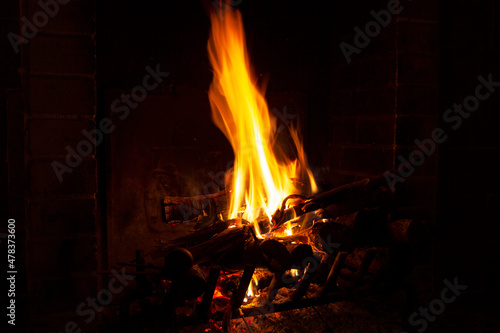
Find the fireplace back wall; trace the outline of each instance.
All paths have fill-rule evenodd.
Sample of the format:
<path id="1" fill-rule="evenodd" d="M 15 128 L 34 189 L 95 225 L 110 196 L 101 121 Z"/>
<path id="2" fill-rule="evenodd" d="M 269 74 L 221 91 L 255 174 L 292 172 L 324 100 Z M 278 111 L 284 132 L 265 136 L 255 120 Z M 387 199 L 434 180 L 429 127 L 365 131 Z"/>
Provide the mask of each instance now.
<path id="1" fill-rule="evenodd" d="M 365 177 L 376 176 L 399 167 L 398 155 L 407 156 L 416 147 L 412 140 L 426 138 L 438 124 L 438 90 L 439 8 L 435 1 L 422 1 L 407 9 L 375 38 L 359 54 L 351 54 L 352 61 L 348 63 L 339 45 L 342 41 L 353 44 L 355 26 L 364 26 L 370 19 L 370 10 L 382 10 L 388 3 L 381 1 L 375 4 L 358 1 L 348 5 L 335 3 L 319 6 L 306 6 L 281 2 L 271 5 L 256 1 L 241 3 L 251 60 L 260 78 L 269 80 L 267 92 L 270 108 L 283 126 L 298 121 L 304 135 L 305 146 L 314 172 L 324 189 Z M 106 152 L 109 163 L 107 169 L 109 263 L 130 258 L 136 247 L 153 244 L 158 228 L 150 226 L 161 218 L 150 211 L 144 201 L 159 181 L 158 172 L 173 170 L 168 179 L 180 174 L 168 195 L 184 195 L 203 192 L 205 185 L 214 182 L 213 175 L 224 172 L 233 157 L 227 141 L 211 123 L 207 92 L 212 77 L 206 53 L 209 25 L 207 14 L 197 2 L 168 4 L 163 8 L 139 4 L 122 5 L 126 10 L 112 20 L 98 20 L 102 48 L 98 56 L 99 85 L 104 116 L 114 118 L 117 126 Z M 437 154 L 433 154 L 400 188 L 396 197 L 402 214 L 418 216 L 435 223 L 437 188 Z M 109 111 L 111 103 L 123 93 L 129 93 L 134 86 L 142 82 L 146 66 L 157 66 L 171 74 L 123 121 Z M 102 17 L 113 17 L 114 6 L 112 2 L 103 6 Z M 430 269 L 425 269 L 425 281 L 431 282 Z M 167 190 L 158 185 L 159 193 Z M 207 10 L 212 3 L 204 3 Z"/>

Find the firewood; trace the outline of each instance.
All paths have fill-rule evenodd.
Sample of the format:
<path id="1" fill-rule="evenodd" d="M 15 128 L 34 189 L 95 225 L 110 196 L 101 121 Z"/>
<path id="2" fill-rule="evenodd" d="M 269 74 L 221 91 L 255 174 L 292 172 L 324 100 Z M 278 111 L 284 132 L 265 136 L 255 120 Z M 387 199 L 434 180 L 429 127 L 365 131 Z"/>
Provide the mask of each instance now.
<path id="1" fill-rule="evenodd" d="M 303 233 L 309 237 L 309 244 L 313 245 L 317 248 L 324 251 L 329 250 L 323 246 L 330 244 L 339 244 L 341 250 L 351 252 L 355 247 L 374 246 L 391 246 L 401 244 L 406 244 L 415 247 L 421 245 L 427 237 L 427 230 L 425 225 L 422 221 L 407 219 L 389 222 L 389 214 L 385 208 L 375 207 L 373 208 L 366 208 L 360 211 L 342 216 L 336 218 L 334 223 L 331 219 L 324 219 L 316 223 L 311 230 Z"/>
<path id="2" fill-rule="evenodd" d="M 363 247 L 357 248 L 352 253 L 348 254 L 345 261 L 345 265 L 341 272 L 342 284 L 345 286 L 353 286 L 360 283 L 363 278 L 368 281 L 374 281 L 377 279 L 391 275 L 395 267 L 400 265 L 398 257 L 394 255 L 397 251 L 391 247 L 386 247 L 381 246 L 377 247 Z"/>
<path id="3" fill-rule="evenodd" d="M 320 296 L 324 296 L 337 287 L 336 282 L 339 274 L 347 256 L 347 252 L 341 251 L 336 256 L 333 264 L 329 272 L 327 279 L 322 288 L 320 291 Z"/>
<path id="4" fill-rule="evenodd" d="M 303 262 L 308 258 L 312 258 L 313 256 L 313 251 L 311 246 L 307 244 L 290 244 L 286 246 L 287 250 L 290 252 L 292 259 L 292 265 L 300 267 L 302 267 Z"/>
<path id="5" fill-rule="evenodd" d="M 339 223 L 333 222 L 321 222 L 314 225 L 309 234 L 309 239 L 310 243 L 315 245 L 315 247 L 327 253 L 331 253 L 335 249 L 351 252 L 355 246 L 355 238 L 354 229 L 345 226 Z"/>
<path id="6" fill-rule="evenodd" d="M 331 214 L 337 216 L 351 213 L 375 203 L 385 197 L 385 192 L 379 189 L 386 184 L 385 179 L 383 176 L 372 179 L 366 178 L 352 183 L 341 186 L 314 196 L 299 204 L 287 209 L 283 207 L 276 212 L 273 216 L 273 220 L 275 224 L 274 228 L 277 228 L 290 219 L 321 208 L 326 208 L 330 206 Z"/>
<path id="7" fill-rule="evenodd" d="M 277 294 L 280 288 L 283 287 L 284 283 L 283 282 L 283 278 L 282 278 L 285 273 L 285 271 L 278 271 L 280 272 L 275 272 L 271 282 L 268 288 L 266 296 L 266 300 L 273 301 Z"/>
<path id="8" fill-rule="evenodd" d="M 290 268 L 292 263 L 292 258 L 285 245 L 276 240 L 270 239 L 258 239 L 255 234 L 253 226 L 244 225 L 239 227 L 235 226 L 215 235 L 210 239 L 204 242 L 188 248 L 189 252 L 193 254 L 193 261 L 195 264 L 208 263 L 216 264 L 226 269 L 238 270 L 243 268 L 244 265 L 253 265 L 259 267 L 265 267 L 273 272 Z"/>
<path id="9" fill-rule="evenodd" d="M 209 312 L 213 297 L 220 274 L 220 269 L 212 267 L 210 270 L 205 291 L 204 291 L 202 300 L 200 304 L 196 308 L 196 313 L 199 318 L 203 321 L 207 321 Z"/>
<path id="10" fill-rule="evenodd" d="M 356 271 L 352 277 L 353 277 L 354 285 L 356 286 L 360 284 L 363 278 L 367 272 L 373 261 L 379 249 L 374 247 L 375 248 L 368 248 L 366 253 Z"/>
<path id="11" fill-rule="evenodd" d="M 227 220 L 223 221 L 218 221 L 209 227 L 193 232 L 186 236 L 175 239 L 167 242 L 169 246 L 190 247 L 200 244 L 209 240 L 214 236 L 224 231 L 231 225 L 235 223 L 235 220 Z"/>
<path id="12" fill-rule="evenodd" d="M 299 300 L 306 295 L 310 285 L 316 276 L 318 272 L 318 266 L 311 264 L 314 262 L 308 262 L 306 269 L 305 267 L 305 272 L 299 284 L 299 285 L 293 293 L 291 297 L 292 300 L 295 301 Z"/>
<path id="13" fill-rule="evenodd" d="M 226 215 L 227 207 L 227 195 L 225 190 L 224 190 L 214 194 L 190 197 L 163 197 L 162 204 L 164 222 L 179 221 L 187 221 L 204 214 L 210 217 L 216 217 L 221 214 Z"/>
<path id="14" fill-rule="evenodd" d="M 246 265 L 255 266 L 259 268 L 266 268 L 270 271 L 273 272 L 290 269 L 292 262 L 292 258 L 285 245 L 278 241 L 271 239 L 249 239 L 238 247 L 228 252 L 219 260 L 219 264 L 223 267 L 230 269 L 236 269 L 241 270 Z"/>
<path id="15" fill-rule="evenodd" d="M 290 244 L 296 243 L 303 244 L 308 244 L 309 240 L 308 235 L 310 231 L 310 229 L 308 230 L 304 230 L 303 232 L 296 234 L 288 236 L 274 237 L 273 238 L 286 245 L 287 246 Z"/>
<path id="16" fill-rule="evenodd" d="M 292 262 L 292 257 L 290 253 L 287 249 L 285 245 L 276 240 L 271 239 L 267 239 L 262 242 L 259 247 L 264 261 L 268 269 L 272 272 L 278 272 L 285 271 L 291 268 Z"/>
<path id="17" fill-rule="evenodd" d="M 207 262 L 218 263 L 219 259 L 225 254 L 229 252 L 240 252 L 244 250 L 246 243 L 251 241 L 254 237 L 250 226 L 242 226 L 227 229 L 213 237 L 209 240 L 200 244 L 188 248 L 193 255 L 194 261 L 197 264 Z"/>
<path id="18" fill-rule="evenodd" d="M 390 222 L 388 226 L 389 232 L 389 240 L 397 244 L 408 243 L 414 246 L 418 246 L 422 245 L 425 241 L 427 233 L 427 228 L 424 223 L 420 220 L 410 219 L 404 219 Z"/>
<path id="19" fill-rule="evenodd" d="M 242 276 L 240 279 L 238 287 L 236 291 L 233 295 L 229 304 L 224 312 L 223 322 L 224 332 L 231 332 L 230 327 L 230 323 L 233 316 L 238 314 L 241 305 L 245 297 L 247 291 L 252 279 L 255 270 L 255 266 L 251 266 L 247 265 L 244 269 Z"/>
<path id="20" fill-rule="evenodd" d="M 233 311 L 240 307 L 246 295 L 248 288 L 250 284 L 256 267 L 247 265 L 244 269 L 237 290 L 233 295 L 231 302 L 231 306 Z"/>

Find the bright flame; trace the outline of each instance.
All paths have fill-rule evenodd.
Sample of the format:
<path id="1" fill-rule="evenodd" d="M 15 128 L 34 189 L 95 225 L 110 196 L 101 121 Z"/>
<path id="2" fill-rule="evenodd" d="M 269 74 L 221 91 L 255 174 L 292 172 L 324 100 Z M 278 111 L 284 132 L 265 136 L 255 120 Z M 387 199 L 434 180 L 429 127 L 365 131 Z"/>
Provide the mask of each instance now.
<path id="1" fill-rule="evenodd" d="M 240 12 L 227 10 L 222 17 L 213 12 L 211 17 L 212 27 L 208 47 L 209 58 L 213 68 L 214 76 L 209 92 L 213 121 L 231 142 L 235 156 L 235 160 L 232 178 L 232 188 L 228 218 L 242 217 L 247 220 L 255 222 L 264 212 L 271 221 L 271 216 L 281 204 L 285 197 L 298 192 L 292 179 L 308 178 L 307 185 L 302 191 L 315 193 L 316 189 L 315 181 L 307 165 L 306 159 L 297 131 L 289 131 L 298 156 L 291 160 L 284 149 L 275 145 L 276 135 L 276 119 L 271 117 L 264 96 L 265 88 L 258 88 L 256 79 L 251 71 L 246 48 L 244 31 Z M 243 214 L 237 212 L 244 206 Z"/>
<path id="2" fill-rule="evenodd" d="M 256 290 L 258 286 L 258 280 L 256 276 L 254 275 L 253 274 L 252 279 L 247 290 L 246 295 L 247 296 L 245 299 L 248 297 L 254 297 L 259 295 L 255 293 L 254 290 Z"/>
<path id="3" fill-rule="evenodd" d="M 292 226 L 290 222 L 287 222 L 287 226 L 285 230 L 285 234 L 288 236 L 291 236 L 292 234 Z"/>
<path id="4" fill-rule="evenodd" d="M 252 297 L 254 296 L 253 285 L 252 287 L 253 282 L 252 281 L 249 285 L 248 289 L 247 290 L 246 296 L 248 297 Z"/>

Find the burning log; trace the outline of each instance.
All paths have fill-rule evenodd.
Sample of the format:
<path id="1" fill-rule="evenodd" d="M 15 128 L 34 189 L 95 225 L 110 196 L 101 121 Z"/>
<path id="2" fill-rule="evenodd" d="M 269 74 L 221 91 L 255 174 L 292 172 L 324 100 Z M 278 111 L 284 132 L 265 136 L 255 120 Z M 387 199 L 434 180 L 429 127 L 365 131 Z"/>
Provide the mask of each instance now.
<path id="1" fill-rule="evenodd" d="M 386 193 L 379 188 L 385 186 L 385 178 L 381 176 L 373 179 L 366 178 L 352 183 L 341 186 L 314 196 L 308 199 L 304 198 L 303 202 L 286 209 L 285 204 L 288 202 L 287 197 L 283 202 L 283 206 L 273 215 L 274 229 L 278 228 L 285 222 L 289 220 L 320 208 L 325 209 L 324 217 L 331 218 L 355 212 L 366 207 L 380 202 L 386 199 Z M 189 221 L 202 215 L 206 216 L 209 221 L 211 217 L 215 222 L 220 214 L 227 216 L 228 197 L 226 189 L 217 193 L 208 195 L 189 197 L 164 197 L 162 200 L 162 207 L 164 222 L 169 223 L 176 221 L 178 222 Z M 297 197 L 293 195 L 291 197 Z"/>
<path id="2" fill-rule="evenodd" d="M 292 262 L 292 255 L 288 251 L 285 245 L 284 245 L 278 241 L 272 239 L 268 239 L 263 241 L 260 248 L 265 264 L 271 272 L 278 272 L 285 271 L 291 268 Z"/>
<path id="3" fill-rule="evenodd" d="M 308 235 L 310 231 L 311 230 L 307 230 L 303 232 L 289 236 L 279 237 L 272 238 L 286 245 L 287 246 L 295 243 L 302 244 L 309 244 L 309 240 Z"/>
<path id="4" fill-rule="evenodd" d="M 245 246 L 248 246 L 254 241 L 255 237 L 251 227 L 245 226 L 240 227 L 229 228 L 211 238 L 211 239 L 207 241 L 189 248 L 189 251 L 193 254 L 194 262 L 197 264 L 207 262 L 218 263 L 223 255 L 229 253 L 239 253 L 244 250 Z"/>
<path id="5" fill-rule="evenodd" d="M 218 233 L 209 239 L 186 249 L 180 249 L 177 247 L 169 247 L 156 252 L 156 256 L 161 255 L 165 256 L 165 272 L 170 277 L 177 274 L 176 271 L 184 271 L 190 268 L 190 264 L 213 263 L 229 269 L 241 269 L 246 265 L 253 265 L 259 267 L 266 267 L 272 272 L 290 269 L 292 262 L 292 256 L 283 243 L 273 239 L 260 239 L 256 237 L 253 226 L 244 225 L 242 226 L 235 226 Z M 297 251 L 297 256 L 301 253 Z"/>
<path id="6" fill-rule="evenodd" d="M 242 269 L 242 265 L 252 265 L 261 268 L 267 268 L 270 272 L 275 272 L 289 269 L 292 264 L 292 258 L 285 245 L 278 241 L 271 239 L 252 239 L 243 246 L 227 254 L 219 261 L 220 265 L 224 267 Z"/>
<path id="7" fill-rule="evenodd" d="M 290 219 L 321 208 L 326 209 L 331 217 L 343 215 L 354 212 L 368 206 L 373 205 L 373 202 L 379 201 L 384 194 L 379 188 L 386 184 L 385 178 L 381 176 L 371 180 L 368 178 L 338 187 L 314 196 L 305 201 L 290 208 L 285 209 L 284 205 L 274 214 L 273 219 L 275 223 L 274 228 L 277 228 Z"/>
<path id="8" fill-rule="evenodd" d="M 290 253 L 292 258 L 292 265 L 295 266 L 302 267 L 303 262 L 308 258 L 312 258 L 313 256 L 313 251 L 311 246 L 307 244 L 291 244 L 286 246 L 287 249 Z"/>
<path id="9" fill-rule="evenodd" d="M 227 207 L 227 197 L 225 189 L 224 190 L 214 194 L 191 197 L 163 197 L 162 204 L 164 222 L 168 223 L 174 221 L 187 221 L 204 214 L 209 217 L 216 218 L 220 214 L 226 215 Z"/>
<path id="10" fill-rule="evenodd" d="M 249 237 L 244 240 L 235 240 L 235 243 L 231 245 L 231 250 L 226 251 L 223 255 L 219 256 L 217 263 L 221 266 L 228 269 L 242 269 L 246 265 L 250 265 L 262 268 L 267 268 L 269 271 L 274 272 L 289 269 L 292 263 L 292 259 L 290 254 L 287 250 L 285 245 L 273 239 L 268 239 L 264 240 L 255 238 L 252 233 L 252 238 Z"/>
<path id="11" fill-rule="evenodd" d="M 290 253 L 292 260 L 292 267 L 302 268 L 305 263 L 307 259 L 314 260 L 312 248 L 309 244 L 290 244 L 285 247 Z M 271 301 L 274 299 L 279 289 L 285 286 L 286 267 L 281 270 L 275 272 L 271 282 L 268 289 L 267 295 L 267 299 Z M 307 265 L 306 270 L 305 278 L 301 281 L 302 289 L 299 284 L 299 293 L 301 293 L 301 290 L 306 291 L 314 275 L 314 271 L 315 271 L 317 267 L 311 268 L 310 265 Z"/>

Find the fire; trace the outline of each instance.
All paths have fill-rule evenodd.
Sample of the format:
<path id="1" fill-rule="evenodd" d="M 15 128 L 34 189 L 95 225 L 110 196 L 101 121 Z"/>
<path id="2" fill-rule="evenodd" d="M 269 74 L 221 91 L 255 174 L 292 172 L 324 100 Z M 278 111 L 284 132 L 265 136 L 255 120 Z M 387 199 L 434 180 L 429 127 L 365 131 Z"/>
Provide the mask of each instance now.
<path id="1" fill-rule="evenodd" d="M 271 222 L 271 216 L 276 210 L 287 195 L 299 192 L 292 179 L 307 179 L 304 191 L 315 193 L 316 185 L 311 172 L 308 168 L 305 155 L 297 131 L 290 130 L 292 140 L 297 152 L 297 158 L 290 159 L 283 148 L 275 144 L 276 136 L 276 119 L 270 116 L 267 104 L 264 98 L 265 87 L 257 87 L 257 80 L 251 70 L 247 52 L 241 14 L 237 11 L 226 10 L 222 16 L 212 13 L 211 19 L 212 27 L 208 47 L 209 58 L 213 68 L 214 78 L 209 90 L 209 96 L 213 121 L 225 135 L 232 145 L 235 157 L 232 179 L 228 219 L 240 217 L 254 222 L 265 213 Z M 245 208 L 241 214 L 241 207 Z"/>
<path id="2" fill-rule="evenodd" d="M 316 185 L 311 172 L 308 168 L 305 155 L 297 132 L 291 129 L 290 134 L 297 153 L 294 159 L 289 158 L 284 148 L 275 144 L 276 136 L 276 119 L 270 116 L 267 104 L 264 97 L 265 87 L 258 87 L 256 78 L 251 69 L 246 47 L 245 38 L 241 14 L 237 11 L 227 11 L 221 16 L 215 13 L 211 15 L 212 28 L 208 46 L 208 52 L 214 75 L 209 91 L 209 98 L 214 122 L 231 143 L 235 156 L 228 218 L 240 217 L 255 222 L 259 217 L 267 215 L 270 221 L 272 215 L 281 204 L 284 198 L 299 191 L 294 184 L 294 179 L 306 180 L 306 185 L 300 191 L 312 193 L 316 192 Z"/>
<path id="3" fill-rule="evenodd" d="M 258 280 L 256 276 L 254 274 L 250 283 L 246 293 L 246 297 L 244 298 L 244 302 L 248 302 L 248 298 L 252 298 L 258 296 L 260 296 L 253 290 L 257 290 L 258 284 Z"/>

